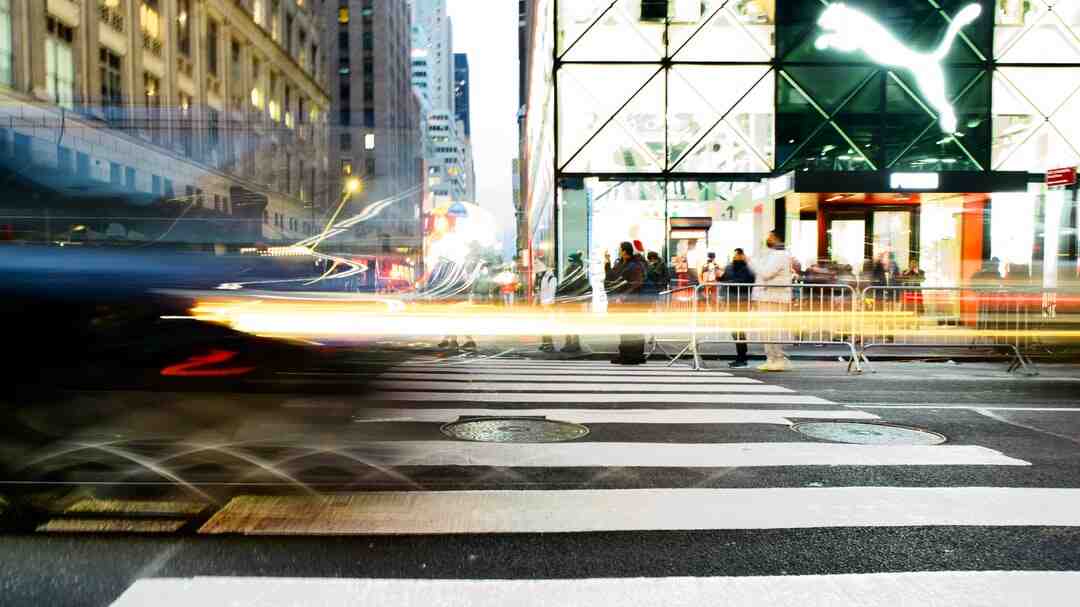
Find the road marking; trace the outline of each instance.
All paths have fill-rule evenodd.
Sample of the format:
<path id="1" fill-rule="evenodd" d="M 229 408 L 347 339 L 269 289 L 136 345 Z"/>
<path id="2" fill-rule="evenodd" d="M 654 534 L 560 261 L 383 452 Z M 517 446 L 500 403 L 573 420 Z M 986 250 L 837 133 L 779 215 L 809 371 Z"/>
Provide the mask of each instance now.
<path id="1" fill-rule="evenodd" d="M 488 382 L 416 381 L 372 381 L 372 387 L 383 390 L 428 390 L 513 393 L 528 392 L 559 393 L 588 392 L 599 392 L 618 393 L 646 391 L 655 394 L 681 394 L 689 390 L 685 385 L 669 384 L 646 384 L 619 382 L 615 383 L 584 383 Z M 701 394 L 730 393 L 775 393 L 794 394 L 793 390 L 779 386 L 760 384 L 740 383 L 694 385 L 692 391 Z"/>
<path id="2" fill-rule="evenodd" d="M 368 441 L 353 449 L 368 463 L 389 467 L 426 466 L 557 468 L 562 467 L 615 467 L 691 468 L 821 466 L 1029 466 L 1028 462 L 1006 456 L 997 451 L 974 445 L 910 446 L 859 445 L 832 443 L 713 443 L 583 442 L 535 444 L 511 444 L 467 442 L 448 440 L 426 441 L 403 440 L 399 441 Z"/>
<path id="3" fill-rule="evenodd" d="M 1080 527 L 1080 489 L 982 488 L 847 487 L 843 488 L 672 489 L 369 492 L 323 496 L 242 496 L 234 498 L 200 529 L 200 533 L 351 535 L 409 535 L 514 533 L 555 533 L 864 527 L 989 526 Z"/>
<path id="4" fill-rule="evenodd" d="M 583 383 L 601 381 L 614 381 L 631 384 L 642 383 L 700 384 L 761 384 L 760 380 L 747 377 L 740 377 L 705 375 L 688 375 L 672 376 L 650 375 L 606 376 L 595 374 L 562 374 L 550 373 L 546 374 L 526 373 L 480 373 L 466 374 L 389 372 L 379 375 L 380 379 L 422 380 L 433 379 L 444 381 L 457 381 L 461 382 L 478 381 L 495 381 L 510 382 L 525 381 L 559 383 Z M 329 373 L 320 375 L 335 375 Z"/>
<path id="5" fill-rule="evenodd" d="M 863 404 L 837 403 L 849 408 L 866 409 L 967 409 L 971 410 L 980 409 L 991 411 L 1019 411 L 1042 412 L 1080 412 L 1080 408 L 1070 407 L 1055 407 L 1051 405 L 1007 407 L 985 404 Z"/>
<path id="6" fill-rule="evenodd" d="M 793 394 L 739 394 L 725 393 L 718 394 L 624 393 L 528 392 L 516 393 L 423 392 L 375 392 L 365 396 L 370 401 L 421 402 L 451 402 L 528 403 L 558 404 L 563 403 L 601 403 L 624 404 L 636 403 L 707 404 L 773 404 L 796 405 L 825 405 L 834 404 L 829 401 L 816 397 Z"/>
<path id="7" fill-rule="evenodd" d="M 511 416 L 540 417 L 583 424 L 612 423 L 625 424 L 760 424 L 791 425 L 791 419 L 850 419 L 873 420 L 880 419 L 877 415 L 857 411 L 718 409 L 623 409 L 613 410 L 581 409 L 387 409 L 383 410 L 364 410 L 361 417 L 354 417 L 353 421 L 358 423 L 403 422 L 446 423 L 458 420 L 461 416 L 500 417 Z"/>
<path id="8" fill-rule="evenodd" d="M 482 368 L 456 367 L 447 368 L 436 366 L 403 366 L 399 365 L 391 367 L 388 371 L 393 372 L 424 372 L 469 374 L 480 373 L 498 373 L 502 374 L 525 373 L 554 373 L 564 375 L 597 375 L 630 376 L 656 375 L 676 377 L 733 377 L 731 373 L 715 371 L 706 371 L 696 372 L 686 368 L 672 367 L 640 368 L 629 368 L 612 366 L 583 368 L 571 368 L 556 366 L 539 367 L 535 366 L 522 367 L 512 366 L 490 366 Z"/>
<path id="9" fill-rule="evenodd" d="M 484 607 L 550 607 L 554 605 L 576 607 L 682 605 L 736 605 L 744 607 L 822 607 L 842 604 L 866 607 L 894 607 L 898 605 L 1008 607 L 1023 605 L 1064 606 L 1080 595 L 1080 573 L 1051 571 L 949 571 L 935 572 L 786 576 L 634 578 L 616 579 L 476 580 L 206 577 L 138 579 L 112 606 L 117 607 L 140 607 L 153 604 L 162 607 L 259 605 L 263 607 L 281 607 L 307 604 L 334 605 L 386 605 L 416 607 L 434 605 Z"/>

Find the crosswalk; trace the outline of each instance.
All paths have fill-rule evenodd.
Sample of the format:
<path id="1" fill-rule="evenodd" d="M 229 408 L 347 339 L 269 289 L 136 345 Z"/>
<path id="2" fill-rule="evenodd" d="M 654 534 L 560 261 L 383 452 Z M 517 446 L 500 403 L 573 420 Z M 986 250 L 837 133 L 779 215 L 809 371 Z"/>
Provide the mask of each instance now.
<path id="1" fill-rule="evenodd" d="M 337 455 L 347 452 L 354 462 L 415 481 L 408 492 L 374 491 L 333 500 L 330 508 L 321 496 L 284 500 L 266 497 L 232 501 L 203 527 L 203 533 L 342 533 L 346 534 L 503 533 L 782 527 L 795 525 L 790 504 L 816 504 L 798 526 L 832 526 L 871 513 L 856 524 L 917 524 L 942 525 L 993 524 L 994 516 L 956 518 L 955 511 L 974 512 L 988 496 L 953 487 L 800 486 L 800 475 L 816 470 L 820 478 L 839 477 L 842 470 L 993 467 L 1001 470 L 1031 466 L 1026 460 L 979 444 L 912 445 L 908 444 L 865 445 L 813 440 L 791 431 L 795 422 L 820 421 L 878 422 L 879 413 L 848 407 L 745 375 L 717 371 L 696 373 L 655 363 L 627 369 L 604 362 L 482 358 L 449 363 L 425 360 L 400 364 L 378 375 L 363 405 L 354 411 L 347 437 L 360 447 L 337 444 L 327 449 Z M 592 432 L 574 441 L 524 444 L 456 441 L 439 433 L 438 426 L 465 419 L 501 416 L 554 420 L 586 425 Z M 793 486 L 768 488 L 738 485 L 696 487 L 645 479 L 636 470 L 783 471 Z M 1080 491 L 1062 490 L 1052 494 L 995 494 L 995 499 L 1031 513 L 1031 520 L 1002 515 L 1000 524 L 1080 523 L 1080 516 L 1056 516 L 1053 509 L 1035 507 L 1036 499 L 1060 500 L 1066 511 L 1080 504 Z M 441 484 L 438 491 L 423 491 L 432 471 L 452 471 L 466 490 Z M 285 409 L 312 412 L 328 405 L 327 397 L 309 396 L 288 400 Z M 287 426 L 241 428 L 239 438 L 256 443 L 262 434 L 288 435 Z M 544 485 L 545 477 L 579 478 L 574 494 L 563 484 Z M 589 478 L 627 478 L 627 483 L 590 487 Z M 380 512 L 375 519 L 347 515 L 351 512 Z M 487 481 L 479 491 L 468 484 L 475 477 Z M 755 511 L 759 518 L 730 515 L 743 510 Z M 318 380 L 331 374 L 309 373 L 305 377 Z M 889 515 L 894 506 L 911 516 Z"/>
<path id="2" fill-rule="evenodd" d="M 696 373 L 655 364 L 629 369 L 598 362 L 556 362 L 498 359 L 414 361 L 383 371 L 351 405 L 347 430 L 336 427 L 301 453 L 262 463 L 288 478 L 301 478 L 289 465 L 325 456 L 345 458 L 347 465 L 370 468 L 405 487 L 266 496 L 255 493 L 233 497 L 198 530 L 201 535 L 294 536 L 361 536 L 371 559 L 375 540 L 424 542 L 445 536 L 501 554 L 510 538 L 595 537 L 634 533 L 641 546 L 636 559 L 649 560 L 654 548 L 666 549 L 656 534 L 771 534 L 794 533 L 791 546 L 819 535 L 895 531 L 884 551 L 904 556 L 912 529 L 946 529 L 959 535 L 999 529 L 1080 528 L 1080 489 L 953 485 L 903 481 L 928 470 L 1024 470 L 1032 464 L 1017 455 L 965 440 L 935 445 L 873 445 L 818 441 L 793 432 L 793 424 L 815 421 L 884 423 L 887 410 L 846 406 L 746 375 L 720 372 Z M 450 579 L 426 579 L 425 565 L 381 579 L 326 577 L 260 577 L 263 567 L 210 577 L 158 577 L 138 580 L 120 596 L 115 605 L 182 604 L 590 605 L 724 604 L 737 605 L 1063 605 L 1080 590 L 1080 573 L 1054 570 L 923 571 L 915 556 L 876 572 L 861 565 L 831 575 L 828 549 L 811 554 L 817 575 L 788 575 L 781 565 L 751 576 L 643 577 L 616 579 L 572 573 L 569 579 L 531 579 L 528 574 L 473 577 L 468 571 L 477 554 L 460 555 L 463 564 L 447 563 Z M 568 442 L 511 444 L 458 441 L 439 431 L 457 420 L 507 417 L 564 421 L 587 426 L 590 434 Z M 280 406 L 294 420 L 343 411 L 343 396 L 331 394 L 289 397 Z M 238 444 L 264 444 L 268 438 L 292 436 L 288 421 L 258 420 L 236 432 Z M 313 382 L 341 382 L 341 373 L 295 373 L 295 379 Z M 620 558 L 599 547 L 581 562 L 598 563 Z M 724 554 L 743 536 L 704 536 L 726 538 Z M 698 475 L 700 483 L 677 481 L 677 474 Z M 877 548 L 872 537 L 853 552 Z M 428 481 L 433 478 L 453 480 L 434 489 Z M 296 428 L 295 436 L 312 436 L 310 428 Z M 547 563 L 535 563 L 531 571 L 547 571 Z"/>

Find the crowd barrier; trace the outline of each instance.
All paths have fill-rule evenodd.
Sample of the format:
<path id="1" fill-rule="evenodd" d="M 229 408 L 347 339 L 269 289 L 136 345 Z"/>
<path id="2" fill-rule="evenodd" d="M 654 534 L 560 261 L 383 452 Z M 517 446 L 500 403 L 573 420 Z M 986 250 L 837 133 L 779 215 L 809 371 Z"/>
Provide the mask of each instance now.
<path id="1" fill-rule="evenodd" d="M 694 370 L 703 370 L 702 347 L 709 344 L 776 344 L 798 346 L 838 346 L 847 350 L 848 371 L 874 370 L 867 352 L 877 349 L 905 348 L 922 350 L 921 355 L 938 356 L 953 349 L 998 350 L 1010 358 L 1009 371 L 1021 370 L 1034 376 L 1038 372 L 1027 353 L 1046 344 L 1041 340 L 1048 335 L 1071 344 L 1080 339 L 1080 328 L 1069 324 L 1080 309 L 1071 310 L 1080 299 L 1080 292 L 1058 289 L 983 287 L 925 287 L 908 285 L 867 287 L 859 291 L 847 284 L 799 284 L 775 287 L 745 284 L 703 284 L 672 289 L 660 294 L 655 312 L 684 314 L 689 320 L 685 330 L 676 335 L 650 335 L 648 355 L 663 354 L 672 366 L 686 358 Z"/>

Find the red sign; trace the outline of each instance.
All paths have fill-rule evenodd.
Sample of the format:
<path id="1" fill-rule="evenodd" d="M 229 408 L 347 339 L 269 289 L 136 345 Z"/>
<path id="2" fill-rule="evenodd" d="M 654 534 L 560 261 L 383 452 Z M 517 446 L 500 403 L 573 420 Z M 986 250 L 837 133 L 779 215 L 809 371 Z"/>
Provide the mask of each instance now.
<path id="1" fill-rule="evenodd" d="M 1069 168 L 1050 169 L 1046 175 L 1046 183 L 1047 187 L 1064 187 L 1076 184 L 1077 174 L 1077 170 L 1074 166 Z"/>

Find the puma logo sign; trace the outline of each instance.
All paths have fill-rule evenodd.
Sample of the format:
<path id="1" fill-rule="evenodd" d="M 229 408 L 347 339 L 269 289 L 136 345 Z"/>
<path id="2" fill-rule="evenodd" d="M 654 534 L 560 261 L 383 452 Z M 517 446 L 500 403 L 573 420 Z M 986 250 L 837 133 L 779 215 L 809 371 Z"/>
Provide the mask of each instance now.
<path id="1" fill-rule="evenodd" d="M 817 39 L 815 45 L 818 50 L 834 49 L 843 52 L 861 51 L 879 65 L 904 69 L 912 73 L 924 97 L 938 113 L 940 126 L 948 135 L 957 131 L 957 117 L 947 95 L 944 70 L 941 63 L 951 50 L 956 38 L 963 28 L 975 21 L 983 11 L 979 4 L 969 5 L 960 11 L 951 22 L 943 39 L 937 49 L 929 53 L 914 51 L 901 42 L 883 26 L 869 16 L 842 3 L 829 4 L 817 23 L 826 32 Z"/>

